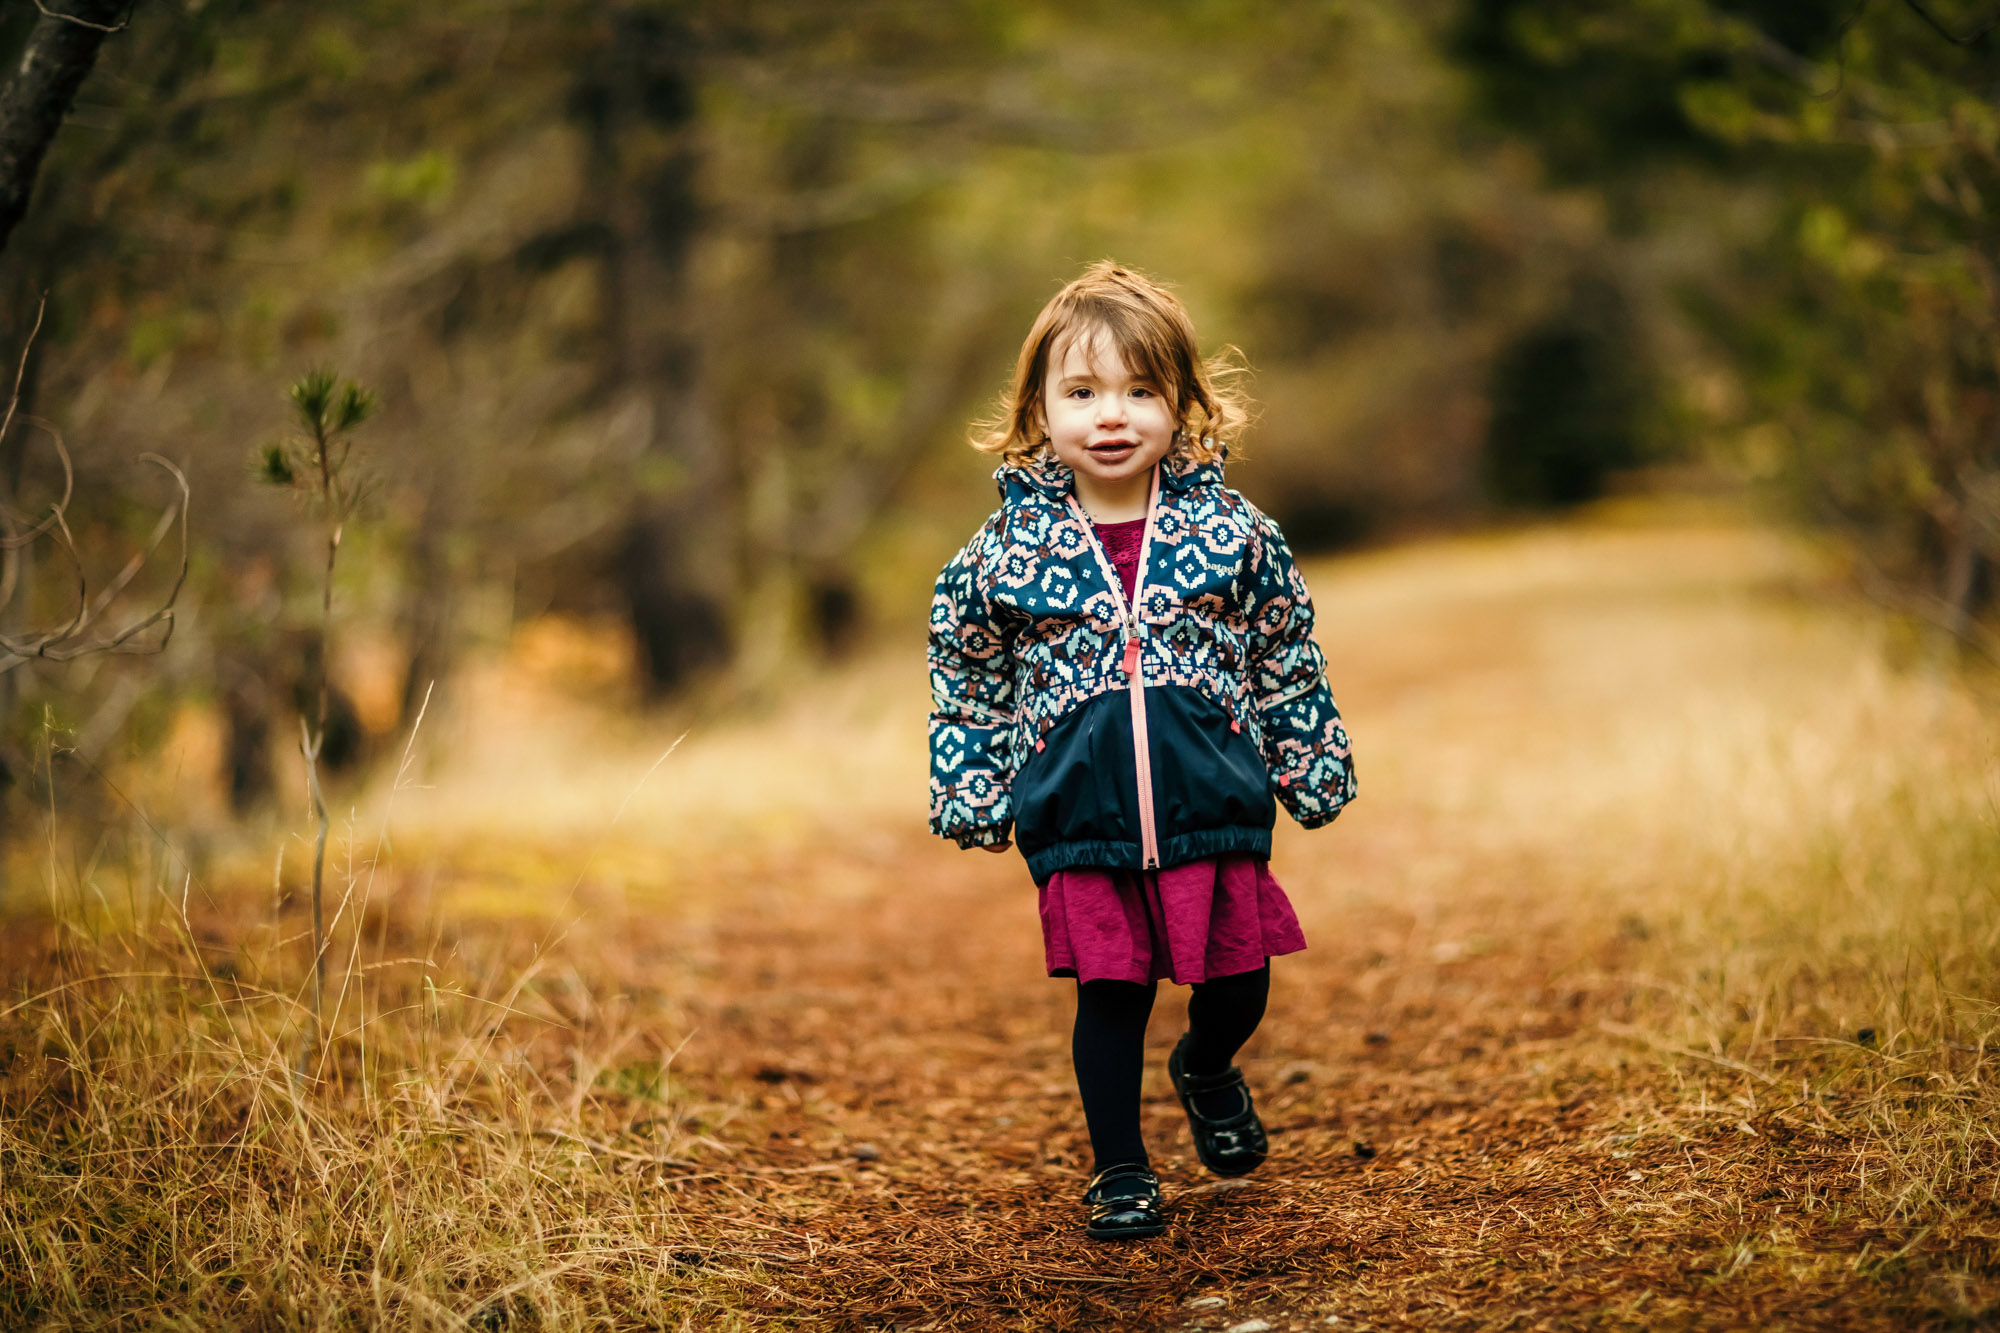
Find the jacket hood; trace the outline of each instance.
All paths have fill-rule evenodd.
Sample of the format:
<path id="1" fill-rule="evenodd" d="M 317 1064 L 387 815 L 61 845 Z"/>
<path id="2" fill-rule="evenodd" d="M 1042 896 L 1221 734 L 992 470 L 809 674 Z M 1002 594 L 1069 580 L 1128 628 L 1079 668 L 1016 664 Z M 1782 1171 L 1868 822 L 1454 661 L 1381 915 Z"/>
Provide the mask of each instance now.
<path id="1" fill-rule="evenodd" d="M 1038 495 L 1062 505 L 1074 491 L 1074 469 L 1046 454 L 1025 465 L 1004 464 L 993 474 L 1003 503 L 1011 505 Z M 1223 485 L 1227 446 L 1223 446 L 1221 458 L 1204 463 L 1170 454 L 1163 462 L 1162 490 L 1184 493 L 1202 485 Z"/>

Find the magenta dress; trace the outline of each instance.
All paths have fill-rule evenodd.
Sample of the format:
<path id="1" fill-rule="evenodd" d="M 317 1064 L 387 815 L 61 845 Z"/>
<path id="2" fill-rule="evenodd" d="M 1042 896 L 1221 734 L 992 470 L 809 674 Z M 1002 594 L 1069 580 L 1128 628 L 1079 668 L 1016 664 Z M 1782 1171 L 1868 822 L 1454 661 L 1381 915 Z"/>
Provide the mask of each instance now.
<path id="1" fill-rule="evenodd" d="M 1293 907 L 1262 857 L 1237 852 L 1150 872 L 1085 866 L 1059 871 L 1040 887 L 1040 910 L 1048 975 L 1088 981 L 1106 979 L 1144 983 L 1168 978 L 1181 985 L 1256 970 L 1270 958 L 1307 947 Z M 1144 520 L 1095 526 L 1128 597 L 1134 596 Z"/>

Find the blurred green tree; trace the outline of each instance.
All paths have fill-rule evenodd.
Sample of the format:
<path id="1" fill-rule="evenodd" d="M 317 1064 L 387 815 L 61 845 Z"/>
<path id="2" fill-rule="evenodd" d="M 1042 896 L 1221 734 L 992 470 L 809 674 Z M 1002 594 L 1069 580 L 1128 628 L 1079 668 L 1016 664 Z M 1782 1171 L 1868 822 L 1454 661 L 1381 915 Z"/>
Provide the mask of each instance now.
<path id="1" fill-rule="evenodd" d="M 1685 292 L 1688 310 L 1732 360 L 1747 405 L 1737 438 L 1747 466 L 1784 483 L 1805 511 L 1846 531 L 1872 583 L 1955 636 L 1980 637 L 1974 613 L 1992 601 L 1994 560 L 2000 557 L 2000 272 L 2000 236 L 1991 202 L 2000 190 L 2000 116 L 1990 95 L 2000 68 L 1989 10 L 1954 0 L 1647 0 L 1610 9 L 1562 0 L 1477 0 L 1457 31 L 1457 52 L 1478 75 L 1489 114 L 1533 138 L 1557 173 L 1603 190 L 1628 229 L 1658 227 L 1695 209 L 1721 217 L 1734 258 Z M 1726 197 L 1689 179 L 1723 182 Z"/>

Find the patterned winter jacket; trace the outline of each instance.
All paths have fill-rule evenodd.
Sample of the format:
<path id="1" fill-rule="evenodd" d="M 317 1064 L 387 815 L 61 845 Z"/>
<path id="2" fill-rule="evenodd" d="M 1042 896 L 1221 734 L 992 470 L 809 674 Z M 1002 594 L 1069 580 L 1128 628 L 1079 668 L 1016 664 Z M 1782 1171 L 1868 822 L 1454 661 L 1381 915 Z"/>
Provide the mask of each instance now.
<path id="1" fill-rule="evenodd" d="M 929 634 L 932 831 L 965 847 L 992 845 L 1013 836 L 1038 883 L 1070 866 L 1167 867 L 1230 851 L 1268 855 L 1277 800 L 1306 828 L 1329 823 L 1356 792 L 1349 740 L 1326 683 L 1308 592 L 1275 523 L 1222 481 L 1222 466 L 1170 458 L 1156 470 L 1133 608 L 1073 491 L 1073 472 L 1058 462 L 996 471 L 1003 504 L 943 570 L 935 589 Z"/>

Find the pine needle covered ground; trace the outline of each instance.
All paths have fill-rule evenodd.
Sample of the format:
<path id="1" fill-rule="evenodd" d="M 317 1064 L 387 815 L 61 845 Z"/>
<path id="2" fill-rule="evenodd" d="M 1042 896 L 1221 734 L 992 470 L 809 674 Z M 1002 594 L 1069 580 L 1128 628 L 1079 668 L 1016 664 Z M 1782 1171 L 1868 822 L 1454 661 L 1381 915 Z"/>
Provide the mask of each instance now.
<path id="1" fill-rule="evenodd" d="M 1159 1241 L 1106 1249 L 1078 1236 L 1086 1146 L 1066 1062 L 1069 986 L 1041 978 L 1033 891 L 1016 859 L 957 853 L 923 834 L 922 675 L 915 644 L 806 687 L 758 720 L 701 725 L 661 763 L 679 725 L 620 721 L 543 689 L 520 659 L 469 678 L 397 791 L 363 803 L 351 824 L 330 985 L 333 1039 L 305 1082 L 291 1075 L 306 1026 L 303 915 L 270 868 L 220 857 L 197 866 L 141 837 L 123 857 L 52 838 L 37 865 L 17 860 L 0 964 L 0 1326 L 62 1328 L 1142 1328 L 1993 1327 L 2000 1319 L 1999 1097 L 2000 893 L 1995 707 L 1838 594 L 1803 548 L 1733 520 L 1660 512 L 1385 551 L 1312 568 L 1337 693 L 1354 726 L 1363 799 L 1328 832 L 1281 832 L 1276 859 L 1313 947 L 1277 965 L 1271 1016 L 1245 1058 L 1276 1148 L 1262 1173 L 1226 1188 L 1200 1174 L 1163 1073 L 1185 992 L 1162 992 L 1145 1111 L 1173 1222 Z"/>

